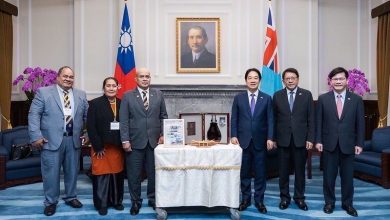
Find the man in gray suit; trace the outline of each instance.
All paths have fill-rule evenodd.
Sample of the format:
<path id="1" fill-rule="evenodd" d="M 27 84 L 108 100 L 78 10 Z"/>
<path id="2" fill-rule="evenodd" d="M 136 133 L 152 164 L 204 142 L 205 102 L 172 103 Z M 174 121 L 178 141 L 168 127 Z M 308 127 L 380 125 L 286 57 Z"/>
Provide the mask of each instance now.
<path id="1" fill-rule="evenodd" d="M 304 211 L 308 210 L 304 195 L 305 189 L 305 167 L 307 155 L 307 150 L 310 150 L 313 146 L 314 141 L 315 123 L 314 105 L 312 95 L 310 91 L 298 87 L 299 79 L 299 74 L 297 70 L 293 68 L 287 68 L 282 75 L 284 85 L 287 87 L 274 93 L 273 102 L 275 125 L 275 143 L 278 147 L 279 159 L 279 180 L 280 196 L 281 200 L 279 206 L 282 210 L 288 208 L 291 198 L 289 191 L 289 172 L 292 166 L 295 174 L 294 187 L 294 194 L 293 198 L 298 207 Z"/>
<path id="2" fill-rule="evenodd" d="M 337 67 L 331 71 L 328 75 L 333 91 L 320 95 L 317 102 L 316 123 L 316 147 L 323 155 L 323 188 L 325 203 L 323 210 L 326 214 L 331 214 L 335 207 L 335 183 L 338 172 L 340 174 L 341 184 L 341 207 L 351 216 L 357 217 L 358 213 L 353 206 L 353 200 L 354 188 L 353 184 L 354 160 L 355 154 L 361 154 L 364 141 L 365 124 L 364 126 L 364 105 L 361 97 L 348 91 L 347 87 L 348 81 L 348 71 L 341 67 Z"/>
<path id="3" fill-rule="evenodd" d="M 120 113 L 120 131 L 123 148 L 126 152 L 126 163 L 128 183 L 132 206 L 130 210 L 130 215 L 137 215 L 142 204 L 141 193 L 141 172 L 144 166 L 146 168 L 148 183 L 147 189 L 148 205 L 155 208 L 155 174 L 154 149 L 159 143 L 163 143 L 163 120 L 168 118 L 164 99 L 162 93 L 158 90 L 149 88 L 151 79 L 149 70 L 145 68 L 138 68 L 136 75 L 137 88 L 124 94 L 121 104 Z"/>
<path id="4" fill-rule="evenodd" d="M 77 177 L 79 164 L 82 130 L 86 119 L 88 104 L 85 92 L 73 88 L 74 78 L 74 72 L 70 67 L 64 66 L 59 69 L 57 77 L 57 84 L 51 86 L 39 88 L 31 105 L 28 117 L 28 124 L 30 139 L 33 146 L 41 150 L 41 166 L 45 199 L 44 204 L 45 205 L 44 214 L 48 216 L 55 214 L 60 192 L 60 174 L 61 166 L 63 167 L 64 175 L 65 194 L 63 198 L 66 204 L 74 208 L 82 208 L 81 202 L 77 199 L 76 190 Z"/>

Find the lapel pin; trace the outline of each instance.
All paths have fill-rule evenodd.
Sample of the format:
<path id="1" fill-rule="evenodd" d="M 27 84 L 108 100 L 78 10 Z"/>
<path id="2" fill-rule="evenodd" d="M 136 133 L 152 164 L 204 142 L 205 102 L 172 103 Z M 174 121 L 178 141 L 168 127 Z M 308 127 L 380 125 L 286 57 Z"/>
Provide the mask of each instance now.
<path id="1" fill-rule="evenodd" d="M 302 93 L 299 93 L 299 95 L 302 95 Z"/>
<path id="2" fill-rule="evenodd" d="M 350 100 L 350 98 L 347 99 Z"/>
<path id="3" fill-rule="evenodd" d="M 262 98 L 264 97 L 260 96 L 261 99 L 264 99 Z"/>

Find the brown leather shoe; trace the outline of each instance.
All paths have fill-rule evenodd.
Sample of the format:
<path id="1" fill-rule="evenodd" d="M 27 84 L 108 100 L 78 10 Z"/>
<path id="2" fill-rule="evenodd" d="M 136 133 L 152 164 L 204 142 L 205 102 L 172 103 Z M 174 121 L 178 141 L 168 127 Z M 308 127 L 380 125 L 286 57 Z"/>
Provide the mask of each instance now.
<path id="1" fill-rule="evenodd" d="M 44 213 L 46 216 L 50 216 L 54 215 L 56 211 L 56 206 L 58 205 L 54 204 L 52 204 L 50 205 L 45 207 L 44 212 Z"/>
<path id="2" fill-rule="evenodd" d="M 77 199 L 72 199 L 74 200 L 66 201 L 65 200 L 65 204 L 70 206 L 74 208 L 81 208 L 83 206 L 81 202 Z"/>

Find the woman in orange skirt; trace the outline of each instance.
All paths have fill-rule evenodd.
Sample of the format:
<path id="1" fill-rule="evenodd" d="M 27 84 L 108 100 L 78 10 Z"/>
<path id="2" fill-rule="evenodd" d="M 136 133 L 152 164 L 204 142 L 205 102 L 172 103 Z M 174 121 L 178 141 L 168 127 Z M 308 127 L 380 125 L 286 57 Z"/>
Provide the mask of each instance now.
<path id="1" fill-rule="evenodd" d="M 103 82 L 103 87 L 104 95 L 92 100 L 89 105 L 87 121 L 87 125 L 88 135 L 92 145 L 91 153 L 92 163 L 93 198 L 94 205 L 100 215 L 106 215 L 108 207 L 112 206 L 117 210 L 123 210 L 124 206 L 122 205 L 124 189 L 124 177 L 123 173 L 124 165 L 124 153 L 120 139 L 119 124 L 119 115 L 120 99 L 116 98 L 118 87 L 118 81 L 112 77 L 108 77 Z"/>

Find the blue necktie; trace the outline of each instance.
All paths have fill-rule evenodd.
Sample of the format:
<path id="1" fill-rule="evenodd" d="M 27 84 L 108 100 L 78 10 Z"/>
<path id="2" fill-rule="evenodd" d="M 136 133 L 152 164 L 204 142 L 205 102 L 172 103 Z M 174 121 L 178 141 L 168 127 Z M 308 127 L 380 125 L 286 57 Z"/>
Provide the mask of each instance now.
<path id="1" fill-rule="evenodd" d="M 253 116 L 255 108 L 255 94 L 252 93 L 251 96 L 251 105 L 250 103 L 251 112 L 252 116 Z"/>
<path id="2" fill-rule="evenodd" d="M 294 101 L 294 95 L 293 97 L 294 93 L 293 91 L 290 91 L 289 102 L 290 111 L 292 112 Z"/>

